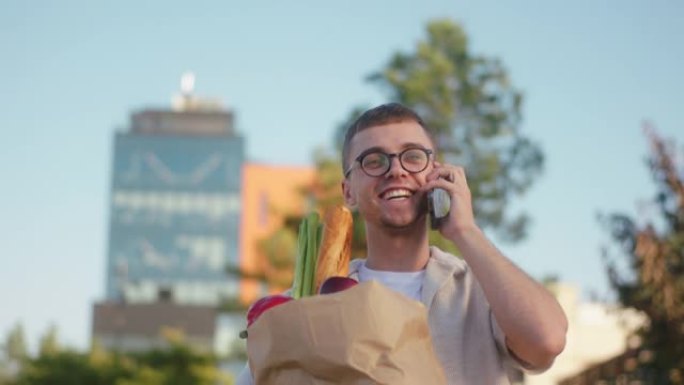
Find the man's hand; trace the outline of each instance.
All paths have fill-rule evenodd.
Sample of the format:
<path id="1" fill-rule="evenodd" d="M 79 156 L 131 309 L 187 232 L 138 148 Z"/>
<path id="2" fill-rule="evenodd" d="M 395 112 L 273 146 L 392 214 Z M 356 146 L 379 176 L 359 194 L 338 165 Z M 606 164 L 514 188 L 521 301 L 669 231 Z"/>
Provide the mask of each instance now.
<path id="1" fill-rule="evenodd" d="M 451 199 L 451 205 L 448 217 L 442 223 L 439 229 L 440 233 L 447 239 L 453 239 L 465 231 L 473 229 L 477 227 L 474 217 L 472 205 L 472 200 L 465 173 L 463 167 L 434 162 L 434 168 L 426 177 L 426 183 L 421 189 L 426 193 L 436 188 L 440 188 L 446 191 L 449 195 Z"/>

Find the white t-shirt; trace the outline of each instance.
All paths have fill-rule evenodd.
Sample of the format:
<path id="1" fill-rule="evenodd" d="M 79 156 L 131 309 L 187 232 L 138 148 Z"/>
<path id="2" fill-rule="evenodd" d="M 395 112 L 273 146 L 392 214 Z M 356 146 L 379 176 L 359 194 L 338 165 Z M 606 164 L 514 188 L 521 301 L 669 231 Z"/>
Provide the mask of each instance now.
<path id="1" fill-rule="evenodd" d="M 359 269 L 358 277 L 360 282 L 362 282 L 374 280 L 397 292 L 398 292 L 416 301 L 420 301 L 425 271 L 424 269 L 416 272 L 398 272 L 373 270 L 368 268 L 364 262 Z"/>

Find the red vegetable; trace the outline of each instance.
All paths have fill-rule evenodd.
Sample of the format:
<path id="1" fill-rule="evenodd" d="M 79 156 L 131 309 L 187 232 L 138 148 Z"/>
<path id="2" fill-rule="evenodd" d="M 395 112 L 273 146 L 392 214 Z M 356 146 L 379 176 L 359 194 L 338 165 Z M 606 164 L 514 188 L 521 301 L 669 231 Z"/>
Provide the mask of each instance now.
<path id="1" fill-rule="evenodd" d="M 248 328 L 262 313 L 275 306 L 291 301 L 293 298 L 288 296 L 282 295 L 270 295 L 272 296 L 267 296 L 260 299 L 250 306 L 247 313 L 247 324 Z"/>
<path id="2" fill-rule="evenodd" d="M 337 276 L 333 276 L 326 279 L 320 287 L 319 294 L 329 294 L 345 290 L 354 286 L 359 283 L 352 278 Z"/>

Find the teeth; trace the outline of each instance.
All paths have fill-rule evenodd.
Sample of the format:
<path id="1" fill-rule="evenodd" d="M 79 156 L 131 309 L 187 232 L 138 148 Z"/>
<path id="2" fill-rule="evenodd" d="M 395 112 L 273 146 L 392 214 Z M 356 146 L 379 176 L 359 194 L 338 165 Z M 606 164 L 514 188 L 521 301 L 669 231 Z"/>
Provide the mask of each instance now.
<path id="1" fill-rule="evenodd" d="M 396 190 L 391 190 L 385 193 L 384 196 L 385 199 L 389 199 L 401 197 L 407 197 L 411 196 L 411 192 L 409 190 L 403 189 L 394 189 Z"/>

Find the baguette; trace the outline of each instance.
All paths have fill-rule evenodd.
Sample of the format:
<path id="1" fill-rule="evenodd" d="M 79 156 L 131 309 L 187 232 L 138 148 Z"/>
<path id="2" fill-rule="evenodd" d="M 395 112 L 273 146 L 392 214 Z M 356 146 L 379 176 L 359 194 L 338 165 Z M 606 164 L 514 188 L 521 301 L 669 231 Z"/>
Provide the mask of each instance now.
<path id="1" fill-rule="evenodd" d="M 328 278 L 334 276 L 342 276 L 346 277 L 348 274 L 348 267 L 351 255 L 351 246 L 353 226 L 353 222 L 352 215 L 348 208 L 341 206 L 333 206 L 325 212 L 323 223 L 323 233 L 318 255 L 317 259 L 315 279 L 315 289 L 317 293 L 323 282 Z"/>

